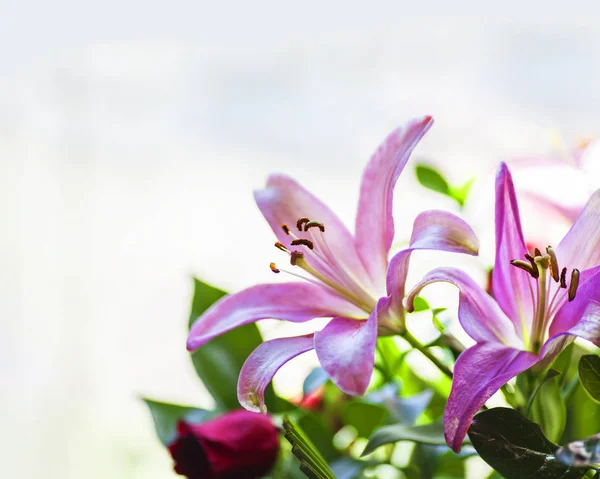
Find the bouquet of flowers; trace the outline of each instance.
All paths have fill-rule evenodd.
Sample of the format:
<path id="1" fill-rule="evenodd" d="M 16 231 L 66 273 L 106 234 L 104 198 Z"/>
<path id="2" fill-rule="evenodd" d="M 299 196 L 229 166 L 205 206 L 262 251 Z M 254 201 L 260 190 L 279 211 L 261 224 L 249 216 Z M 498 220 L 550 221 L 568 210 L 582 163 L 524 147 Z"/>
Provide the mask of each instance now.
<path id="1" fill-rule="evenodd" d="M 433 478 L 488 477 L 519 478 L 600 478 L 600 248 L 600 190 L 594 193 L 573 220 L 570 230 L 557 245 L 525 243 L 510 167 L 502 162 L 497 169 L 495 189 L 495 259 L 487 288 L 458 267 L 438 267 L 425 274 L 410 290 L 405 286 L 413 251 L 434 250 L 477 256 L 480 242 L 467 222 L 453 213 L 437 210 L 422 211 L 415 219 L 407 248 L 392 252 L 395 233 L 393 202 L 395 185 L 417 144 L 433 124 L 430 116 L 414 119 L 389 134 L 367 163 L 362 178 L 354 235 L 326 205 L 292 179 L 283 175 L 270 176 L 264 189 L 253 192 L 256 203 L 274 234 L 274 253 L 282 259 L 269 263 L 276 281 L 229 294 L 196 278 L 190 317 L 187 347 L 198 375 L 215 400 L 214 411 L 147 400 L 159 436 L 174 458 L 176 472 L 191 479 L 252 478 Z M 290 400 L 277 396 L 270 381 L 284 364 L 312 350 L 321 365 L 303 379 L 303 398 Z M 456 316 L 466 340 L 451 334 L 440 315 L 447 308 L 431 307 L 420 294 L 430 284 L 440 282 L 454 284 L 460 297 Z M 313 333 L 263 341 L 255 322 L 267 318 L 296 323 L 330 317 L 328 324 Z M 471 183 L 452 188 L 437 171 L 421 166 L 416 170 L 422 184 L 463 204 Z M 424 342 L 412 326 L 417 321 L 431 324 L 436 337 Z M 242 247 L 252 248 L 249 238 Z"/>

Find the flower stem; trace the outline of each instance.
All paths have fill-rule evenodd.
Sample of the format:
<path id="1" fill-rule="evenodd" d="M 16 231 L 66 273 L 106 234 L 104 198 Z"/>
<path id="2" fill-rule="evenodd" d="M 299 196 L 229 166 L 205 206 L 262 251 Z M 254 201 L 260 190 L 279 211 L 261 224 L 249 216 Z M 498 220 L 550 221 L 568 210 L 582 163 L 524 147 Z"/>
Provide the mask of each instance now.
<path id="1" fill-rule="evenodd" d="M 418 350 L 426 357 L 444 374 L 451 379 L 453 378 L 453 374 L 451 370 L 445 365 L 436 357 L 406 329 L 402 334 L 402 336 L 413 348 Z"/>

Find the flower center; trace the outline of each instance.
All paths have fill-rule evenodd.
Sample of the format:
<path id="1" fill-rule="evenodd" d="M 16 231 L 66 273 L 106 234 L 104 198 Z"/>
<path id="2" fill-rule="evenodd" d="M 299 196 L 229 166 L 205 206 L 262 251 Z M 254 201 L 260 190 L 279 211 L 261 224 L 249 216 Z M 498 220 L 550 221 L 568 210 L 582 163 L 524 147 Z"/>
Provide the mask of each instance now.
<path id="1" fill-rule="evenodd" d="M 534 279 L 537 286 L 535 293 L 530 281 L 528 282 L 534 307 L 534 315 L 529 342 L 529 349 L 538 355 L 544 342 L 545 335 L 553 316 L 564 299 L 565 291 L 569 302 L 574 301 L 579 283 L 580 271 L 574 267 L 571 272 L 569 285 L 567 287 L 567 268 L 560 269 L 554 249 L 549 245 L 546 249 L 546 254 L 542 254 L 539 249 L 535 247 L 534 256 L 527 254 L 523 255 L 527 261 L 516 259 L 511 261 L 510 264 L 526 272 Z M 556 284 L 554 294 L 549 299 L 552 286 L 552 279 Z M 527 344 L 527 337 L 523 340 Z"/>
<path id="2" fill-rule="evenodd" d="M 275 247 L 287 253 L 290 257 L 290 264 L 307 272 L 313 278 L 308 278 L 291 271 L 280 269 L 274 263 L 270 263 L 271 270 L 275 273 L 284 272 L 316 284 L 325 285 L 369 314 L 376 305 L 376 300 L 359 279 L 352 274 L 351 270 L 336 258 L 326 239 L 325 232 L 325 225 L 317 221 L 313 221 L 306 217 L 300 217 L 296 223 L 297 234 L 286 223 L 281 226 L 283 230 L 291 239 L 289 247 L 280 242 L 275 242 Z"/>

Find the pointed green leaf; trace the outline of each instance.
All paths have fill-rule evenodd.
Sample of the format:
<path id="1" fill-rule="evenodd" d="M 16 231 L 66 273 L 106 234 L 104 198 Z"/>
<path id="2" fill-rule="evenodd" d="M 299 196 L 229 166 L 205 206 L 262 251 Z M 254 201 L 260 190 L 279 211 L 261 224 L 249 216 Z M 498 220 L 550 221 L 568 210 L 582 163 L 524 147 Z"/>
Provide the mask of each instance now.
<path id="1" fill-rule="evenodd" d="M 312 479 L 336 479 L 333 473 L 325 460 L 303 431 L 287 417 L 283 417 L 284 436 L 292 445 L 292 452 L 300 460 L 300 469 L 304 472 L 306 476 Z"/>
<path id="2" fill-rule="evenodd" d="M 428 303 L 423 297 L 419 296 L 418 296 L 414 298 L 414 304 L 413 302 L 414 307 L 413 311 L 415 312 L 419 312 L 424 311 L 430 309 L 430 307 Z"/>
<path id="3" fill-rule="evenodd" d="M 177 423 L 181 418 L 193 423 L 199 423 L 207 420 L 214 416 L 213 412 L 197 408 L 166 403 L 153 400 L 146 398 L 142 398 L 148 406 L 152 416 L 157 434 L 161 442 L 165 445 L 169 444 L 176 438 L 176 427 Z"/>
<path id="4" fill-rule="evenodd" d="M 369 437 L 376 428 L 386 423 L 386 419 L 389 415 L 387 409 L 383 406 L 375 404 L 371 404 L 358 400 L 355 400 L 345 403 L 342 409 L 342 419 L 345 425 L 350 425 L 356 428 L 357 432 L 360 437 Z"/>
<path id="5" fill-rule="evenodd" d="M 464 204 L 474 182 L 476 178 L 472 178 L 462 185 L 458 187 L 450 187 L 449 195 L 462 207 Z"/>
<path id="6" fill-rule="evenodd" d="M 237 397 L 237 381 L 242 365 L 254 349 L 263 341 L 256 324 L 248 324 L 235 329 L 213 339 L 193 353 L 191 357 L 195 369 L 207 389 L 216 402 L 218 408 L 222 410 L 232 410 L 240 407 Z M 224 296 L 225 292 L 194 278 L 194 294 L 192 302 L 189 323 L 190 327 L 212 304 Z M 284 401 L 276 397 L 270 385 L 265 392 L 265 401 L 270 410 L 274 412 L 285 408 Z"/>
<path id="7" fill-rule="evenodd" d="M 518 479 L 528 477 L 542 479 L 580 479 L 586 471 L 566 466 L 557 460 L 554 455 L 558 446 L 554 444 L 545 437 L 539 425 L 529 420 L 516 410 L 505 408 L 493 408 L 476 415 L 469 430 L 469 436 L 475 449 L 486 462 L 507 479 Z"/>
<path id="8" fill-rule="evenodd" d="M 446 443 L 444 436 L 443 425 L 441 422 L 436 422 L 425 425 L 411 426 L 397 424 L 383 427 L 375 431 L 364 450 L 362 456 L 369 454 L 379 447 L 383 445 L 405 440 L 420 443 L 434 445 L 445 445 Z"/>
<path id="9" fill-rule="evenodd" d="M 594 355 L 583 355 L 579 362 L 579 376 L 582 385 L 591 398 L 600 403 L 600 356 Z"/>
<path id="10" fill-rule="evenodd" d="M 423 164 L 416 164 L 416 175 L 418 180 L 421 185 L 429 189 L 443 194 L 448 196 L 450 188 L 448 183 L 442 175 L 434 169 Z"/>
<path id="11" fill-rule="evenodd" d="M 213 304 L 227 294 L 226 292 L 208 284 L 194 277 L 194 294 L 191 307 L 188 327 L 191 328 L 192 324 Z"/>
<path id="12" fill-rule="evenodd" d="M 560 390 L 559 381 L 559 372 L 551 369 L 545 377 L 539 387 L 534 391 L 529 414 L 528 415 L 534 422 L 538 423 L 549 440 L 558 442 L 563 432 L 566 424 L 567 414 L 566 406 Z"/>

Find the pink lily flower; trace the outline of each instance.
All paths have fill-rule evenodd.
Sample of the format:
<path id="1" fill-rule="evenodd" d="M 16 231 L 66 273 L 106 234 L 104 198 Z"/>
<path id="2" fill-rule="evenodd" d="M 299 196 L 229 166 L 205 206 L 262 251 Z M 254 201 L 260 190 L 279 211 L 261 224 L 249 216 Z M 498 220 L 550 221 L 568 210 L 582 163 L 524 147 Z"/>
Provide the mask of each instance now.
<path id="1" fill-rule="evenodd" d="M 460 218 L 444 211 L 427 211 L 416 217 L 409 248 L 398 253 L 388 262 L 388 255 L 394 236 L 392 204 L 394 186 L 412 151 L 433 123 L 431 116 L 411 120 L 407 125 L 392 132 L 372 156 L 363 174 L 356 223 L 356 234 L 352 235 L 337 216 L 314 196 L 289 177 L 278 175 L 269 176 L 266 188 L 254 192 L 256 203 L 277 237 L 276 247 L 287 255 L 292 266 L 288 273 L 301 277 L 305 281 L 273 284 L 260 284 L 224 298 L 212 306 L 191 328 L 187 344 L 188 350 L 193 351 L 220 334 L 242 325 L 266 318 L 271 318 L 294 322 L 303 322 L 319 317 L 333 318 L 322 330 L 308 335 L 275 339 L 261 344 L 248 358 L 241 371 L 238 384 L 238 399 L 247 410 L 266 412 L 263 392 L 278 369 L 288 361 L 302 353 L 314 349 L 323 368 L 339 388 L 349 394 L 360 395 L 367 389 L 373 368 L 377 335 L 403 332 L 405 309 L 402 302 L 410 254 L 415 249 L 436 249 L 477 255 L 478 242 L 471 228 Z M 276 273 L 284 271 L 271 262 L 271 269 Z"/>
<path id="2" fill-rule="evenodd" d="M 516 158 L 508 162 L 517 181 L 518 186 L 520 177 L 532 177 L 540 173 L 554 172 L 562 183 L 555 185 L 561 189 L 581 194 L 575 195 L 578 200 L 574 204 L 566 205 L 556 198 L 556 194 L 548 194 L 548 191 L 555 191 L 546 184 L 544 189 L 528 187 L 517 187 L 520 198 L 526 202 L 528 207 L 538 211 L 543 210 L 545 216 L 557 222 L 564 222 L 571 225 L 579 215 L 585 204 L 585 199 L 591 195 L 598 187 L 597 172 L 593 166 L 597 161 L 598 149 L 600 145 L 598 142 L 581 142 L 575 148 L 545 156 Z M 550 179 L 550 183 L 556 183 Z"/>
<path id="3" fill-rule="evenodd" d="M 594 193 L 569 231 L 556 248 L 548 247 L 531 255 L 526 248 L 522 232 L 519 211 L 511 175 L 507 166 L 502 164 L 496 178 L 496 256 L 492 281 L 493 299 L 463 271 L 453 268 L 438 268 L 428 273 L 407 296 L 407 310 L 412 311 L 414 298 L 425 285 L 435 282 L 450 282 L 459 288 L 459 320 L 464 329 L 476 343 L 460 355 L 455 365 L 452 388 L 444 413 L 445 440 L 458 453 L 474 415 L 494 393 L 512 378 L 540 362 L 546 366 L 577 336 L 585 338 L 600 347 L 600 246 L 600 190 Z"/>

